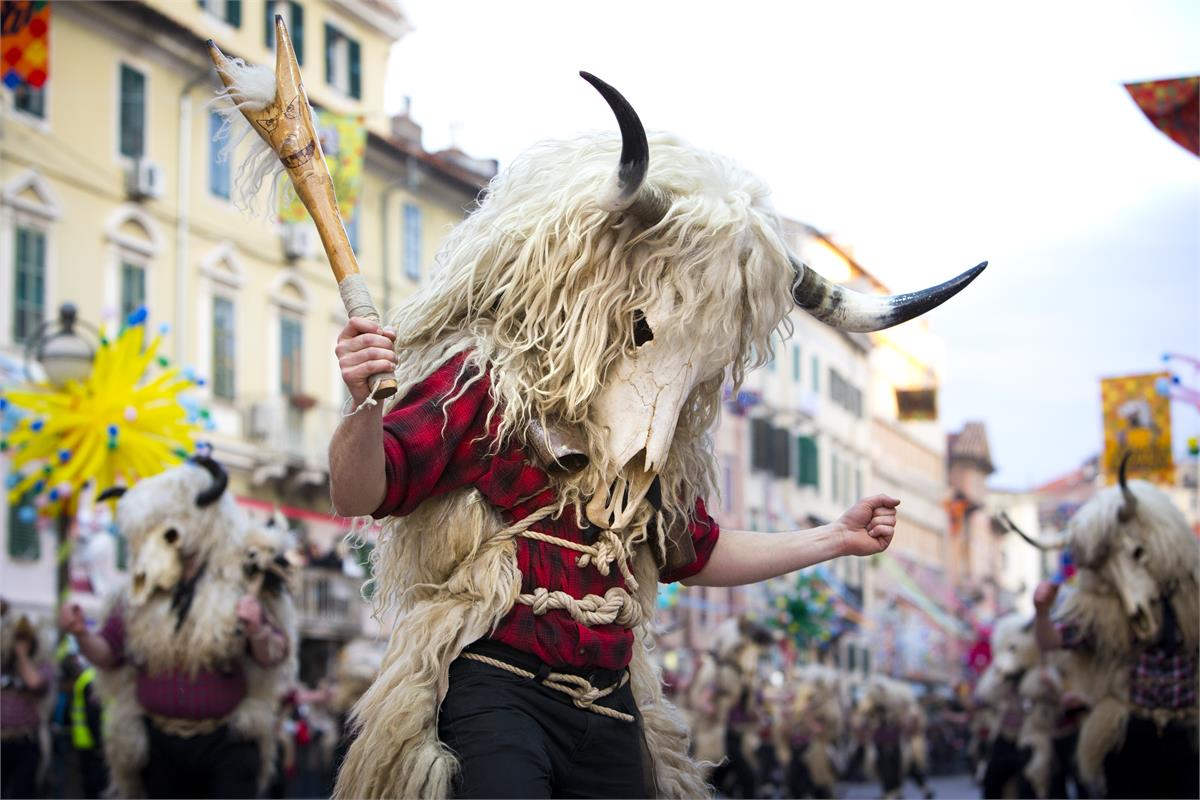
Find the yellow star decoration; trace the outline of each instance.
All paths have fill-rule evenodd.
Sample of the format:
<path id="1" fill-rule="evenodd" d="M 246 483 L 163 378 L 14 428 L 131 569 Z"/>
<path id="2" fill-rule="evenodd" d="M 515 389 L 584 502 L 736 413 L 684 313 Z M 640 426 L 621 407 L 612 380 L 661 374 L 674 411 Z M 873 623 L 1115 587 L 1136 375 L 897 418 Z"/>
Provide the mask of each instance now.
<path id="1" fill-rule="evenodd" d="M 42 514 L 70 513 L 82 487 L 90 481 L 101 489 L 120 484 L 133 485 L 137 480 L 154 475 L 184 460 L 190 453 L 196 429 L 178 395 L 195 383 L 156 354 L 163 337 L 157 336 L 145 347 L 145 324 L 127 325 L 114 343 L 102 337 L 90 375 L 83 383 L 71 381 L 61 390 L 47 384 L 37 384 L 29 390 L 6 391 L 3 400 L 28 413 L 5 439 L 0 439 L 0 451 L 11 457 L 13 474 L 9 477 L 9 502 L 15 504 L 32 491 Z M 155 376 L 149 374 L 152 363 L 161 368 Z"/>

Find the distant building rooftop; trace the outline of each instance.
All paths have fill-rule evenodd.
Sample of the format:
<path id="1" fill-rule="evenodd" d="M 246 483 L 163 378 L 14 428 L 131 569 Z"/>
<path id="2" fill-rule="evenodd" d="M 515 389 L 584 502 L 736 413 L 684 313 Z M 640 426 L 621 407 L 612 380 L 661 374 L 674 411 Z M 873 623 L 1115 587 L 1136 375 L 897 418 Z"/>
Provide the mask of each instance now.
<path id="1" fill-rule="evenodd" d="M 991 459 L 985 424 L 981 422 L 967 422 L 962 430 L 948 435 L 948 457 L 950 462 L 972 462 L 987 474 L 993 473 L 995 468 Z"/>

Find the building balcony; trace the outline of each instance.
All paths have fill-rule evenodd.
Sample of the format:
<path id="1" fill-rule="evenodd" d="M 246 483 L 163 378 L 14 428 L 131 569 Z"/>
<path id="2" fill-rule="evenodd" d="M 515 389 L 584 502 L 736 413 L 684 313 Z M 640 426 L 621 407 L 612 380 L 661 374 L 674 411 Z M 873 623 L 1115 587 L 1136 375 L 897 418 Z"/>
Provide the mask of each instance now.
<path id="1" fill-rule="evenodd" d="M 300 571 L 298 591 L 295 598 L 300 632 L 303 637 L 329 639 L 345 639 L 360 635 L 362 631 L 363 614 L 366 604 L 361 595 L 361 579 L 352 578 L 337 570 L 309 567 Z"/>
<path id="2" fill-rule="evenodd" d="M 328 447 L 333 433 L 341 417 L 340 410 L 332 406 L 322 404 L 307 396 L 275 396 L 246 403 L 243 409 L 243 438 L 254 447 L 253 484 L 261 485 L 271 480 L 286 480 L 299 488 L 324 486 L 328 478 Z"/>

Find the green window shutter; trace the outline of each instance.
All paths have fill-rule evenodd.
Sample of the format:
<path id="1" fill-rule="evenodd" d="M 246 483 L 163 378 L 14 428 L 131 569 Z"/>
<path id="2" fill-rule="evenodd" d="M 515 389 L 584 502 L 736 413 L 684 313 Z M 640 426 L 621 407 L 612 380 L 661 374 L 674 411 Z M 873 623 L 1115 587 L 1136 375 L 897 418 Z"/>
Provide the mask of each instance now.
<path id="1" fill-rule="evenodd" d="M 811 360 L 812 372 L 812 389 L 814 393 L 820 393 L 820 366 L 818 357 L 814 355 Z"/>
<path id="2" fill-rule="evenodd" d="M 274 22 L 275 6 L 273 2 L 268 0 L 264 4 L 264 43 L 267 48 L 273 50 L 275 45 L 274 40 Z M 293 31 L 292 36 L 294 44 L 296 37 Z"/>
<path id="3" fill-rule="evenodd" d="M 37 229 L 17 227 L 15 239 L 15 259 L 13 305 L 13 337 L 15 342 L 21 343 L 34 334 L 44 318 L 45 304 L 45 234 Z"/>
<path id="4" fill-rule="evenodd" d="M 122 325 L 125 325 L 130 315 L 145 304 L 145 269 L 134 264 L 122 263 L 121 268 L 121 317 Z"/>
<path id="5" fill-rule="evenodd" d="M 812 437 L 802 436 L 797 438 L 798 449 L 797 468 L 797 483 L 802 486 L 819 486 L 818 451 L 816 440 Z"/>
<path id="6" fill-rule="evenodd" d="M 337 37 L 337 33 L 330 25 L 326 24 L 324 28 L 325 37 L 325 79 L 327 84 L 333 85 L 334 79 L 334 62 L 335 58 L 334 47 Z"/>
<path id="7" fill-rule="evenodd" d="M 290 3 L 290 34 L 298 63 L 303 65 L 304 61 L 304 7 L 299 3 L 293 0 Z"/>
<path id="8" fill-rule="evenodd" d="M 40 541 L 36 520 L 27 523 L 21 519 L 20 509 L 31 504 L 33 499 L 32 494 L 26 494 L 14 503 L 10 503 L 8 510 L 8 554 L 14 559 L 36 561 L 40 559 Z"/>
<path id="9" fill-rule="evenodd" d="M 120 71 L 120 101 L 119 105 L 120 123 L 120 153 L 131 158 L 141 157 L 145 151 L 145 76 L 137 70 L 123 64 Z"/>
<path id="10" fill-rule="evenodd" d="M 348 39 L 349 51 L 349 95 L 356 99 L 361 99 L 361 58 L 360 45 L 358 41 L 352 39 Z"/>
<path id="11" fill-rule="evenodd" d="M 232 27 L 240 27 L 241 21 L 241 0 L 226 0 L 225 11 L 225 19 Z"/>
<path id="12" fill-rule="evenodd" d="M 801 365 L 802 361 L 800 348 L 798 346 L 793 348 L 792 353 L 793 357 L 792 362 L 793 381 L 800 383 L 802 376 L 802 372 Z"/>
<path id="13" fill-rule="evenodd" d="M 303 329 L 301 320 L 290 316 L 281 316 L 280 321 L 281 330 L 280 389 L 283 395 L 290 397 L 302 393 L 302 353 Z"/>
<path id="14" fill-rule="evenodd" d="M 235 395 L 235 380 L 234 365 L 235 343 L 234 309 L 233 302 L 226 297 L 214 296 L 212 316 L 212 381 L 214 396 L 233 401 Z"/>

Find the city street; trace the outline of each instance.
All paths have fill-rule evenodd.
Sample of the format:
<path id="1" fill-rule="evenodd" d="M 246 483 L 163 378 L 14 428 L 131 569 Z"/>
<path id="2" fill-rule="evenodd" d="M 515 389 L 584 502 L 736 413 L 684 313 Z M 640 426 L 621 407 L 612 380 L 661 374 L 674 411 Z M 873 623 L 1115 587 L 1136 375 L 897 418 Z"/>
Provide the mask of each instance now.
<path id="1" fill-rule="evenodd" d="M 933 777 L 928 781 L 937 800 L 961 800 L 980 797 L 980 790 L 967 773 L 958 775 Z M 841 797 L 847 800 L 867 800 L 881 796 L 879 783 L 875 782 L 841 784 Z M 915 783 L 909 781 L 904 784 L 902 797 L 913 799 L 922 798 L 921 793 Z"/>

